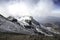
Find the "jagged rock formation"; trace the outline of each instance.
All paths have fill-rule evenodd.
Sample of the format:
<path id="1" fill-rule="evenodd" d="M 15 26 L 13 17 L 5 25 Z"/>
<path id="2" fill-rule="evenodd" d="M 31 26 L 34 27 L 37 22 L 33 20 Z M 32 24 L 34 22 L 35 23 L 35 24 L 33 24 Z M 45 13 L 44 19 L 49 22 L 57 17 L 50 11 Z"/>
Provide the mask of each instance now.
<path id="1" fill-rule="evenodd" d="M 33 17 L 30 16 L 24 16 L 19 18 L 19 19 L 17 19 L 10 16 L 10 17 L 6 18 L 1 15 L 0 15 L 0 32 L 7 32 L 7 33 L 19 33 L 19 34 L 40 35 L 42 34 L 42 35 L 46 35 L 46 36 L 53 36 L 53 35 L 60 34 L 60 32 L 57 31 L 55 30 L 56 29 L 56 24 L 55 27 L 54 27 L 54 25 L 52 27 L 51 24 L 48 23 L 47 24 L 41 24 L 37 22 L 35 19 L 33 19 Z M 47 26 L 49 26 L 47 27 Z M 54 28 L 55 28 L 55 29 Z"/>

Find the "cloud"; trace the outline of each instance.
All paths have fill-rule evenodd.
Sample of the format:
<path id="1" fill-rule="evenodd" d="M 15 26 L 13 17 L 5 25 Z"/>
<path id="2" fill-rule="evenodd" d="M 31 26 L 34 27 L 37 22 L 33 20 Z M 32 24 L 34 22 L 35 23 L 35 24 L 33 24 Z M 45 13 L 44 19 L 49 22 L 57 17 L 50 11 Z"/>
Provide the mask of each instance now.
<path id="1" fill-rule="evenodd" d="M 50 14 L 54 7 L 52 6 L 54 6 L 52 1 L 50 0 L 40 0 L 36 6 L 35 5 L 34 9 L 31 10 L 31 12 L 33 16 L 36 20 L 40 20 L 41 17 L 45 17 L 50 16 Z M 35 14 L 35 15 L 34 16 L 34 14 Z"/>
<path id="2" fill-rule="evenodd" d="M 54 7 L 54 4 L 52 0 L 17 0 L 17 1 L 11 1 L 11 2 L 8 2 L 7 6 L 6 4 L 3 5 L 4 7 L 2 7 L 2 9 L 0 9 L 2 11 L 3 8 L 3 12 L 2 12 L 4 15 L 6 15 L 6 13 L 8 13 L 8 15 L 10 15 L 16 17 L 16 16 L 24 16 L 25 15 L 33 16 L 35 20 L 36 19 L 37 21 L 40 21 L 41 18 L 43 18 L 43 17 L 45 18 L 49 16 L 53 16 L 56 15 L 56 14 L 58 11 L 56 11 L 56 13 L 54 14 L 54 9 L 55 7 Z M 58 13 L 57 16 L 58 16 Z M 4 11 L 4 10 L 6 10 Z M 4 5 L 5 5 L 5 6 Z"/>

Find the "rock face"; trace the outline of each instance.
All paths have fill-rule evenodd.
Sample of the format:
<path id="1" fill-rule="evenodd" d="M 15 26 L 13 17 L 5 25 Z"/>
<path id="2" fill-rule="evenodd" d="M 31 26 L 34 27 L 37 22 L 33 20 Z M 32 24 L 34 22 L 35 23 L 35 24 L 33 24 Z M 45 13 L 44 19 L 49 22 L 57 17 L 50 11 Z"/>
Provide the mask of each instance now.
<path id="1" fill-rule="evenodd" d="M 38 23 L 36 20 L 33 19 L 33 17 L 30 16 L 24 16 L 19 18 L 19 19 L 16 19 L 12 17 L 8 17 L 8 18 L 3 17 L 2 15 L 0 15 L 0 32 L 6 32 L 6 33 L 19 33 L 19 34 L 40 35 L 42 34 L 42 35 L 46 35 L 46 36 L 52 36 L 57 34 L 60 34 L 60 32 L 59 32 L 55 30 L 57 27 L 54 27 L 54 26 L 53 27 L 46 27 L 48 24 L 40 24 L 40 23 Z M 47 25 L 45 26 L 45 25 Z M 55 26 L 56 26 L 56 25 Z M 54 28 L 55 28 L 55 29 Z"/>

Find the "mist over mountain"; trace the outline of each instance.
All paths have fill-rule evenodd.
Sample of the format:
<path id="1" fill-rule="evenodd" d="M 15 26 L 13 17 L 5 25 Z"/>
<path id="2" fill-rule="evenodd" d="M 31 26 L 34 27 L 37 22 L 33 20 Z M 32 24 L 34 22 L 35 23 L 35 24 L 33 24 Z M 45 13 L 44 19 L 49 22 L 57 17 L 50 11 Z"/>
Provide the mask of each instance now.
<path id="1" fill-rule="evenodd" d="M 45 20 L 46 17 L 48 17 L 48 16 L 54 16 L 54 17 L 57 16 L 57 17 L 60 17 L 60 16 L 59 16 L 60 14 L 59 13 L 60 13 L 60 11 L 55 9 L 57 9 L 57 7 L 56 8 L 54 3 L 53 0 L 6 0 L 6 1 L 5 0 L 0 0 L 1 3 L 0 3 L 0 10 L 1 11 L 0 14 L 4 15 L 5 17 L 8 17 L 8 16 L 14 16 L 15 18 L 17 18 L 17 16 L 24 16 L 24 15 L 29 15 L 29 16 L 32 16 L 33 18 L 36 19 L 38 22 L 39 20 Z M 59 8 L 58 8 L 59 9 Z M 3 11 L 2 10 L 3 10 Z M 59 11 L 59 12 L 58 12 Z"/>

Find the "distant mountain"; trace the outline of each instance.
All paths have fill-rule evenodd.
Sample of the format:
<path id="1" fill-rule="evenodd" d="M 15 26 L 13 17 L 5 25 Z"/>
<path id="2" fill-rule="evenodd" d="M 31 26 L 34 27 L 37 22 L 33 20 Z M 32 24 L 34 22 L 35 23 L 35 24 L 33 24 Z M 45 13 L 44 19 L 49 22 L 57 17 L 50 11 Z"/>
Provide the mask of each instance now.
<path id="1" fill-rule="evenodd" d="M 58 17 L 48 16 L 46 19 L 53 22 L 60 22 L 60 17 Z"/>
<path id="2" fill-rule="evenodd" d="M 44 23 L 49 23 L 60 22 L 60 17 L 59 17 L 47 16 L 48 17 L 43 18 L 45 17 L 41 17 L 41 19 L 37 22 Z"/>

